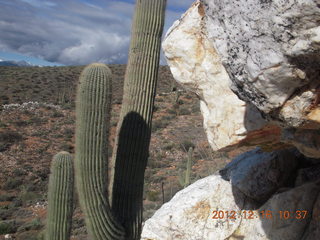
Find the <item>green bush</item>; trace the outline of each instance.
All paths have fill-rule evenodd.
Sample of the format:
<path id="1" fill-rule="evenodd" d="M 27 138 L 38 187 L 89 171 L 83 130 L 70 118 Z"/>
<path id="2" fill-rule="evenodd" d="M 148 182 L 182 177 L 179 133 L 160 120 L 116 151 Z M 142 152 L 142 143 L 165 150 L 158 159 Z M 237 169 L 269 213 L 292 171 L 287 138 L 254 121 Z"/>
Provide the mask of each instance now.
<path id="1" fill-rule="evenodd" d="M 11 131 L 12 130 L 6 130 L 8 131 L 4 131 L 0 132 L 0 152 L 7 150 L 9 147 L 10 146 L 15 143 L 22 140 L 24 138 L 19 133 Z"/>
<path id="2" fill-rule="evenodd" d="M 6 234 L 15 233 L 17 229 L 16 222 L 13 220 L 10 220 L 6 221 L 0 221 L 0 234 Z"/>
<path id="3" fill-rule="evenodd" d="M 151 201 L 153 201 L 153 202 L 158 200 L 159 192 L 157 191 L 151 191 L 153 190 L 147 192 L 147 199 Z"/>
<path id="4" fill-rule="evenodd" d="M 38 230 L 42 228 L 43 224 L 41 222 L 39 218 L 35 218 L 37 219 L 34 219 L 30 222 L 28 222 L 19 227 L 17 230 L 19 232 L 34 230 Z"/>
<path id="5" fill-rule="evenodd" d="M 191 111 L 187 108 L 181 108 L 179 111 L 179 115 L 191 115 Z"/>
<path id="6" fill-rule="evenodd" d="M 18 188 L 22 183 L 23 183 L 21 179 L 9 178 L 8 179 L 4 185 L 4 187 L 3 185 L 4 190 L 10 190 Z"/>
<path id="7" fill-rule="evenodd" d="M 185 140 L 181 142 L 180 145 L 181 146 L 181 150 L 187 152 L 191 146 L 192 149 L 193 148 L 195 148 L 194 142 L 193 144 L 190 140 Z"/>

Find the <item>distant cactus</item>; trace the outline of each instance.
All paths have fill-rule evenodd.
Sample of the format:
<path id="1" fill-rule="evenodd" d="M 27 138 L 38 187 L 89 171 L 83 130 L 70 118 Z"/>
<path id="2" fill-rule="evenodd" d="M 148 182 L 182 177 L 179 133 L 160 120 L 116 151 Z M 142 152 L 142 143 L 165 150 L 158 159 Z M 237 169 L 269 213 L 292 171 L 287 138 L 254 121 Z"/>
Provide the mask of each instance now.
<path id="1" fill-rule="evenodd" d="M 112 160 L 110 164 L 112 170 L 109 185 L 109 191 L 106 191 L 107 173 L 107 133 L 109 125 L 109 115 L 111 91 L 111 71 L 103 64 L 93 64 L 84 69 L 80 77 L 80 84 L 78 90 L 76 108 L 76 159 L 75 164 L 77 188 L 79 193 L 80 204 L 85 214 L 86 223 L 91 240 L 117 240 L 121 239 L 136 240 L 140 239 L 142 220 L 142 209 L 144 174 L 147 163 L 150 142 L 152 113 L 155 95 L 159 64 L 161 38 L 163 29 L 166 0 L 137 0 L 132 30 L 132 36 L 128 63 L 125 76 L 123 101 Z"/>
<path id="2" fill-rule="evenodd" d="M 191 172 L 193 161 L 192 162 L 193 158 L 192 157 L 193 153 L 193 149 L 191 146 L 188 151 L 187 170 L 186 168 L 185 179 L 185 183 L 184 188 L 188 186 L 189 185 L 190 185 Z"/>
<path id="3" fill-rule="evenodd" d="M 180 171 L 179 178 L 178 178 L 180 185 L 184 188 L 191 184 L 191 173 L 193 161 L 193 156 L 192 158 L 193 152 L 193 148 L 191 147 L 189 147 L 188 153 L 186 166 L 186 170 L 184 171 Z"/>
<path id="4" fill-rule="evenodd" d="M 74 186 L 73 181 L 73 168 L 72 159 L 70 154 L 66 152 L 60 152 L 54 156 L 51 166 L 51 174 L 49 178 L 48 204 L 47 219 L 45 238 L 47 240 L 68 240 L 70 236 L 73 208 L 73 190 Z"/>

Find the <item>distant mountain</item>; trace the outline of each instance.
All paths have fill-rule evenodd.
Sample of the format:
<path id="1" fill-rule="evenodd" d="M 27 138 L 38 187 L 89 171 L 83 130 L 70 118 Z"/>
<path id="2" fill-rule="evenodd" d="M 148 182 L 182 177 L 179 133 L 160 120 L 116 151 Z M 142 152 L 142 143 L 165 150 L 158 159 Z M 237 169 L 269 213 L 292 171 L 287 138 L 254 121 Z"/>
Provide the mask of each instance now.
<path id="1" fill-rule="evenodd" d="M 25 61 L 9 61 L 0 59 L 0 66 L 18 66 L 23 67 L 34 66 L 36 66 Z"/>

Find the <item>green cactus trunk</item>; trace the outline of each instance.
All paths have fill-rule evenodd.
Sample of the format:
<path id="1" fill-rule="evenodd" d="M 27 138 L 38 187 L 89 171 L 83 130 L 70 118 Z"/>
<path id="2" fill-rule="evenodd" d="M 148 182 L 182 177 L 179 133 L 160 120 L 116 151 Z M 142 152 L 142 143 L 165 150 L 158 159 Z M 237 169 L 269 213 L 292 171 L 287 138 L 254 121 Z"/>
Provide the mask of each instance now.
<path id="1" fill-rule="evenodd" d="M 73 190 L 74 186 L 73 181 L 73 168 L 72 159 L 70 154 L 66 152 L 61 152 L 55 155 L 51 165 L 51 174 L 49 178 L 48 204 L 47 219 L 45 240 L 69 240 L 71 230 L 71 226 L 73 209 Z"/>
<path id="2" fill-rule="evenodd" d="M 158 72 L 159 64 L 161 40 L 165 14 L 166 0 L 136 0 L 136 6 L 132 29 L 132 33 L 128 63 L 125 76 L 123 104 L 117 129 L 117 133 L 111 166 L 112 172 L 109 183 L 110 201 L 112 210 L 126 230 L 126 239 L 140 239 L 142 218 L 142 209 L 144 174 L 148 159 L 150 138 L 151 134 L 151 124 Z"/>
<path id="3" fill-rule="evenodd" d="M 81 207 L 85 214 L 86 226 L 91 240 L 111 240 L 124 239 L 124 228 L 113 218 L 107 196 L 107 162 L 108 158 L 107 149 L 107 142 L 108 132 L 111 101 L 111 72 L 107 66 L 103 64 L 92 64 L 84 69 L 80 77 L 80 84 L 78 88 L 76 107 L 76 159 L 75 164 L 77 188 Z"/>

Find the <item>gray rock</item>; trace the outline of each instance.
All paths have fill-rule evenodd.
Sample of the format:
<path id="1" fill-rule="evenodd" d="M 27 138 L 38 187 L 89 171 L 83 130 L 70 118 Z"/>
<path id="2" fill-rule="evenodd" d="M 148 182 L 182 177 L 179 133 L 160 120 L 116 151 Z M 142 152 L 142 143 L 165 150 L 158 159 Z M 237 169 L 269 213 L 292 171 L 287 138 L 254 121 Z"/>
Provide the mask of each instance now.
<path id="1" fill-rule="evenodd" d="M 308 157 L 313 158 L 320 158 L 320 132 L 319 130 L 309 129 L 303 129 L 287 128 L 289 129 L 284 129 L 282 130 L 281 139 L 283 142 L 289 143 L 293 145 L 303 154 Z"/>
<path id="2" fill-rule="evenodd" d="M 300 186 L 306 183 L 319 180 L 320 182 L 320 164 L 318 164 L 308 168 L 299 169 L 295 183 L 295 186 Z"/>
<path id="3" fill-rule="evenodd" d="M 294 150 L 281 150 L 273 152 L 264 152 L 259 148 L 240 155 L 227 165 L 224 169 L 220 170 L 220 173 L 225 180 L 230 180 L 232 185 L 237 188 L 248 197 L 262 202 L 268 199 L 278 188 L 283 187 L 296 171 L 298 160 Z"/>
<path id="4" fill-rule="evenodd" d="M 313 207 L 312 214 L 312 219 L 303 236 L 301 240 L 315 240 L 319 239 L 320 233 L 320 195 L 318 192 L 318 196 L 316 201 Z M 311 212 L 310 213 L 311 215 Z"/>
<path id="5" fill-rule="evenodd" d="M 274 194 L 263 206 L 257 209 L 257 204 L 249 201 L 242 193 L 233 188 L 230 182 L 223 179 L 218 175 L 213 175 L 197 181 L 175 195 L 172 200 L 163 205 L 153 216 L 145 222 L 141 238 L 143 240 L 234 240 L 242 239 L 247 240 L 299 240 L 304 236 L 303 240 L 317 240 L 319 229 L 319 199 L 315 201 L 320 190 L 320 183 L 312 183 L 306 184 L 300 187 L 292 188 L 284 192 Z M 234 219 L 229 217 L 232 210 L 234 213 Z M 220 217 L 214 214 L 220 211 Z M 288 218 L 286 214 L 291 214 Z"/>
<path id="6" fill-rule="evenodd" d="M 320 31 L 319 25 L 320 15 L 320 9 L 317 0 L 265 0 L 203 0 L 206 10 L 208 36 L 218 51 L 224 65 L 232 81 L 232 90 L 242 99 L 253 104 L 266 114 L 283 105 L 292 95 L 298 89 L 312 82 L 317 81 L 320 67 L 319 43 Z"/>

